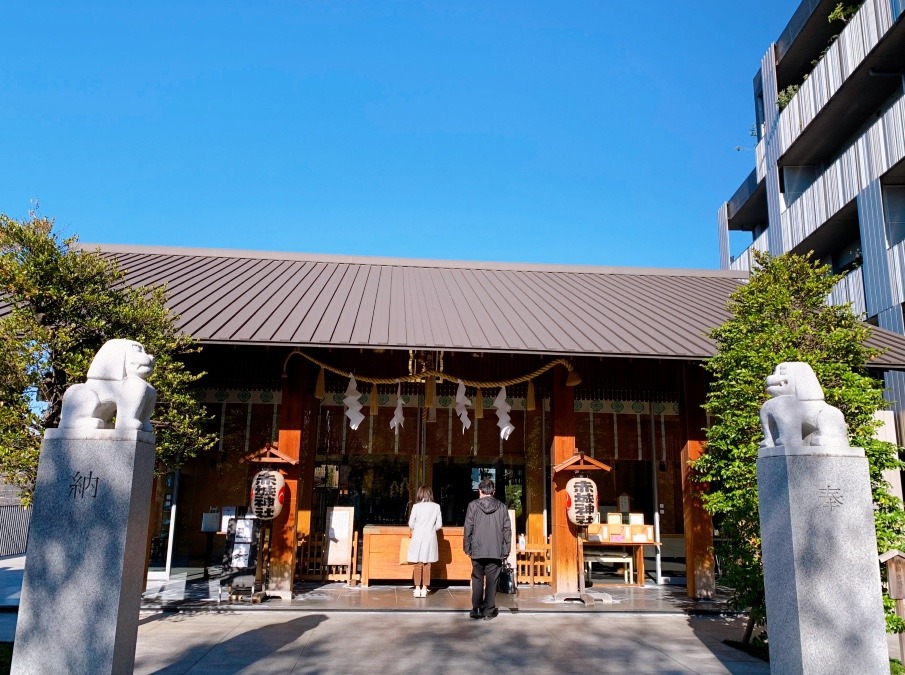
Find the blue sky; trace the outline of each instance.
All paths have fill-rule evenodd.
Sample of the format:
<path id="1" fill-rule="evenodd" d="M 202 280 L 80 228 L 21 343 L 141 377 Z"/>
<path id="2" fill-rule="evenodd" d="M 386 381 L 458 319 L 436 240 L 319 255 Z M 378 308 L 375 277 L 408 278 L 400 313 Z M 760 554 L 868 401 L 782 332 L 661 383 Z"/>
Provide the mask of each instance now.
<path id="1" fill-rule="evenodd" d="M 65 234 L 77 234 L 82 241 L 452 259 L 669 267 L 718 268 L 716 213 L 754 166 L 752 79 L 770 42 L 777 38 L 799 2 L 790 0 L 669 2 L 452 2 L 275 0 L 154 2 L 11 2 L 0 5 L 3 56 L 0 68 L 0 213 L 24 219 L 34 198 Z"/>

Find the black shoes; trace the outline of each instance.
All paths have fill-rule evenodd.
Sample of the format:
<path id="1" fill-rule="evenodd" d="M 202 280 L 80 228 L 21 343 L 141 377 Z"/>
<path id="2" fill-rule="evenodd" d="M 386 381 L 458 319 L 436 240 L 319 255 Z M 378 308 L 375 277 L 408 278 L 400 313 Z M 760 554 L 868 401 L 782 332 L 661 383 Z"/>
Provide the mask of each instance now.
<path id="1" fill-rule="evenodd" d="M 484 619 L 486 620 L 490 620 L 496 618 L 498 614 L 498 608 L 495 608 L 488 612 L 485 612 Z"/>
<path id="2" fill-rule="evenodd" d="M 482 619 L 483 617 L 482 613 L 480 611 L 476 610 L 473 609 L 469 614 L 470 619 Z"/>

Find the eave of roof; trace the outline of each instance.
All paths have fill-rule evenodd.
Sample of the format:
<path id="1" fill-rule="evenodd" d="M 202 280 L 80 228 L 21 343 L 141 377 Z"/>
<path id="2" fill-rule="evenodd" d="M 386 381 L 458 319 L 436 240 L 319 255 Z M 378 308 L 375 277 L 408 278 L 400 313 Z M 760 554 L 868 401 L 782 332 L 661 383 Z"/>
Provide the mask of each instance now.
<path id="1" fill-rule="evenodd" d="M 85 243 L 78 246 L 116 258 L 132 286 L 167 285 L 169 307 L 179 318 L 179 327 L 202 343 L 305 347 L 423 349 L 699 360 L 712 356 L 716 346 L 706 333 L 729 318 L 726 303 L 731 292 L 748 279 L 745 272 L 727 271 L 448 261 Z M 905 370 L 905 337 L 874 327 L 869 344 L 887 351 L 869 365 L 873 368 Z"/>
<path id="2" fill-rule="evenodd" d="M 715 345 L 704 333 L 728 317 L 725 305 L 729 293 L 743 283 L 747 273 L 702 270 L 601 267 L 374 258 L 132 246 L 100 245 L 95 248 L 116 258 L 131 285 L 167 285 L 169 306 L 180 318 L 180 327 L 202 342 L 213 343 L 449 350 L 686 359 L 700 359 L 712 353 Z"/>

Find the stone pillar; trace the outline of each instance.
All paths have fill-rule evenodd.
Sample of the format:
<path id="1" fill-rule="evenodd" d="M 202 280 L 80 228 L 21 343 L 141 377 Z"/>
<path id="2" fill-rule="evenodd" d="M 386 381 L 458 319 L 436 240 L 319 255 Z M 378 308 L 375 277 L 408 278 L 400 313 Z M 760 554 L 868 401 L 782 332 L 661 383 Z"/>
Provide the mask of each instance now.
<path id="1" fill-rule="evenodd" d="M 771 667 L 772 673 L 889 673 L 889 665 L 874 519 L 867 459 L 862 448 L 779 445 L 760 449 L 757 462 L 762 548 Z"/>
<path id="2" fill-rule="evenodd" d="M 155 452 L 154 434 L 147 431 L 67 428 L 47 430 L 42 444 L 12 662 L 12 673 L 133 673 L 139 614 L 142 593 Z"/>

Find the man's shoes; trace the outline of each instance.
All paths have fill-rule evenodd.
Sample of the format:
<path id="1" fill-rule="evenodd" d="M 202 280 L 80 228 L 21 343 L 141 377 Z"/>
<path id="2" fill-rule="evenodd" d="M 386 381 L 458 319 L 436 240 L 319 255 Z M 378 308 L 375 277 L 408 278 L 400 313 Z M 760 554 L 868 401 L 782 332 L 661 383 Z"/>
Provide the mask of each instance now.
<path id="1" fill-rule="evenodd" d="M 482 619 L 483 617 L 482 613 L 478 610 L 473 609 L 469 614 L 470 619 Z"/>
<path id="2" fill-rule="evenodd" d="M 492 610 L 485 612 L 484 617 L 485 620 L 490 620 L 495 618 L 498 614 L 498 608 L 493 608 Z"/>

